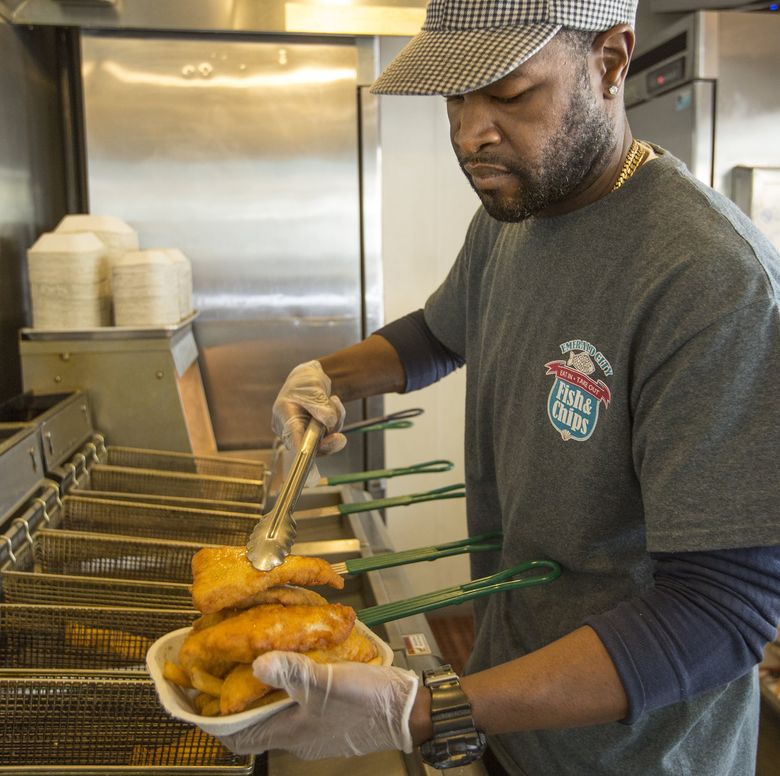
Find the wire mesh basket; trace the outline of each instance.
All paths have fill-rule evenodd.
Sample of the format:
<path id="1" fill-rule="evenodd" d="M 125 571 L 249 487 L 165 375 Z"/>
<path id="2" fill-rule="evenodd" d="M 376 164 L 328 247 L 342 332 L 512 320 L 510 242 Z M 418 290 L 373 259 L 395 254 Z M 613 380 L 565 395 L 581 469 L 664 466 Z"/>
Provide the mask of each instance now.
<path id="1" fill-rule="evenodd" d="M 109 535 L 45 529 L 37 532 L 33 542 L 34 570 L 45 573 L 81 576 L 186 583 L 192 579 L 191 565 L 192 556 L 201 548 L 203 544 Z"/>
<path id="2" fill-rule="evenodd" d="M 255 480 L 263 480 L 267 466 L 259 461 L 248 459 L 219 456 L 196 455 L 172 451 L 109 445 L 105 450 L 105 464 L 113 466 L 183 472 L 206 475 Z"/>
<path id="3" fill-rule="evenodd" d="M 170 559 L 172 567 L 164 562 L 157 562 L 160 575 L 181 579 L 176 582 L 155 579 L 100 576 L 111 572 L 124 573 L 123 566 L 134 563 L 143 565 L 145 552 L 156 558 L 167 551 L 156 541 L 127 544 L 127 537 L 120 538 L 118 542 L 110 535 L 106 543 L 100 535 L 73 533 L 42 529 L 17 551 L 13 562 L 9 561 L 0 571 L 0 587 L 3 602 L 14 604 L 34 604 L 64 606 L 95 606 L 155 609 L 192 609 L 190 560 L 198 546 L 175 544 Z M 66 569 L 83 568 L 86 574 L 72 574 Z"/>
<path id="4" fill-rule="evenodd" d="M 216 544 L 242 545 L 246 543 L 257 521 L 256 517 L 250 515 L 126 501 L 94 499 L 86 495 L 67 496 L 63 500 L 63 514 L 61 527 L 67 530 L 106 533 Z"/>
<path id="5" fill-rule="evenodd" d="M 124 467 L 96 464 L 90 470 L 90 488 L 95 490 L 142 494 L 154 494 L 235 501 L 262 503 L 264 494 L 263 480 L 257 480 L 181 472 L 169 472 L 150 469 Z"/>
<path id="6" fill-rule="evenodd" d="M 65 574 L 47 574 L 13 568 L 2 572 L 4 602 L 12 603 L 87 606 L 111 606 L 158 609 L 186 609 L 192 607 L 190 585 L 183 583 L 169 583 L 157 581 L 117 579 L 102 577 L 83 577 Z"/>
<path id="7" fill-rule="evenodd" d="M 71 490 L 70 492 L 104 500 L 132 501 L 136 503 L 156 504 L 164 506 L 176 506 L 184 508 L 212 511 L 222 511 L 235 513 L 248 514 L 258 518 L 264 509 L 264 504 L 260 503 L 198 498 L 147 493 L 136 493 L 105 491 L 94 489 L 80 488 Z"/>
<path id="8" fill-rule="evenodd" d="M 190 626 L 199 613 L 193 610 L 139 609 L 88 606 L 12 604 L 4 603 L 0 605 L 0 665 L 9 668 L 81 669 L 112 669 L 116 668 L 144 670 L 147 650 L 158 638 L 174 630 Z"/>
<path id="9" fill-rule="evenodd" d="M 137 774 L 175 774 L 180 773 L 251 774 L 254 766 L 253 757 L 233 754 L 217 740 L 199 729 L 169 717 L 160 706 L 152 680 L 148 677 L 119 671 L 24 671 L 0 669 L 0 773 Z"/>

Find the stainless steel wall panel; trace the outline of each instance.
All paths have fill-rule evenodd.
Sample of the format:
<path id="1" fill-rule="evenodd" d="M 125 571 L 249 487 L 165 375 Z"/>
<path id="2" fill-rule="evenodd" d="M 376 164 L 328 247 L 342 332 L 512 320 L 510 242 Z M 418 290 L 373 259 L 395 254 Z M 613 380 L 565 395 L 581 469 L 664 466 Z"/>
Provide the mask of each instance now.
<path id="1" fill-rule="evenodd" d="M 695 81 L 628 109 L 627 114 L 632 129 L 638 137 L 654 142 L 671 151 L 686 164 L 693 174 L 706 183 L 712 185 L 713 126 L 715 91 L 715 83 L 708 81 Z"/>
<path id="2" fill-rule="evenodd" d="M 84 33 L 82 49 L 87 153 L 91 211 L 123 218 L 139 231 L 142 247 L 180 247 L 193 263 L 195 304 L 201 313 L 195 328 L 218 445 L 222 448 L 269 447 L 272 439 L 269 420 L 272 399 L 292 365 L 352 343 L 362 337 L 360 197 L 358 155 L 357 52 L 353 39 L 232 38 Z"/>
<path id="3" fill-rule="evenodd" d="M 780 124 L 780 92 L 777 81 L 780 70 L 780 14 L 718 13 L 718 37 L 712 44 L 718 52 L 719 68 L 717 100 L 716 141 L 714 159 L 714 187 L 729 196 L 732 189 L 732 171 L 736 166 L 767 167 L 780 167 L 780 147 L 776 141 Z"/>

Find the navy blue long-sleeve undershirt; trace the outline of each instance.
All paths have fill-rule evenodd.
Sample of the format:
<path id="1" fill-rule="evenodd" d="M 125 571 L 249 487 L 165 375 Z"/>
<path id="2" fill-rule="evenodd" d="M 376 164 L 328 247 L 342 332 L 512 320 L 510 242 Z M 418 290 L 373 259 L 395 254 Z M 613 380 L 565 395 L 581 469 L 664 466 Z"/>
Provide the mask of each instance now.
<path id="1" fill-rule="evenodd" d="M 686 699 L 735 680 L 751 670 L 760 661 L 765 644 L 774 638 L 780 615 L 780 546 L 769 546 L 699 552 L 651 553 L 655 566 L 653 588 L 639 596 L 623 602 L 606 612 L 588 617 L 582 623 L 595 629 L 614 663 L 628 697 L 629 713 L 623 722 L 630 723 L 649 711 Z M 421 309 L 376 331 L 396 349 L 406 372 L 406 392 L 434 383 L 465 363 L 463 359 L 443 345 L 428 328 Z"/>

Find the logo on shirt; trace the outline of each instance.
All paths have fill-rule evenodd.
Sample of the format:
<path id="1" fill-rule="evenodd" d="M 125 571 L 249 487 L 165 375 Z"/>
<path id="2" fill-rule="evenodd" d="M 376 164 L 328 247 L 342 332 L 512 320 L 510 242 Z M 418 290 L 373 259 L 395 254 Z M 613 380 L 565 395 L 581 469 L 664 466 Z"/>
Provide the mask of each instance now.
<path id="1" fill-rule="evenodd" d="M 546 374 L 556 376 L 549 394 L 547 406 L 548 416 L 552 425 L 560 434 L 563 440 L 585 441 L 590 438 L 597 424 L 601 403 L 607 408 L 611 399 L 610 390 L 602 380 L 591 377 L 599 368 L 605 378 L 613 375 L 613 369 L 605 356 L 587 341 L 576 339 L 559 345 L 562 355 L 568 355 L 568 359 L 552 361 L 545 364 Z"/>

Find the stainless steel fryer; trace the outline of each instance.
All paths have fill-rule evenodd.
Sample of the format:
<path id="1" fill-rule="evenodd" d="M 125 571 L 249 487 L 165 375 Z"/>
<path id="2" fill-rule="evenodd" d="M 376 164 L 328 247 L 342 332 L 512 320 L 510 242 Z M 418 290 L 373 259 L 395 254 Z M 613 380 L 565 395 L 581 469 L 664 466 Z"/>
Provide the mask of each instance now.
<path id="1" fill-rule="evenodd" d="M 62 467 L 59 498 L 47 489 L 45 498 L 35 500 L 0 541 L 0 582 L 5 603 L 148 609 L 180 609 L 190 606 L 191 556 L 204 542 L 185 542 L 65 530 L 63 524 L 66 497 L 164 505 L 203 503 L 214 506 L 209 499 L 193 499 L 193 495 L 129 494 L 91 490 L 90 477 L 98 446 L 91 442 Z M 378 513 L 372 512 L 359 516 L 347 515 L 320 523 L 328 537 L 322 541 L 302 542 L 294 551 L 320 556 L 334 563 L 394 550 Z M 416 670 L 440 664 L 436 642 L 424 616 L 416 615 L 373 628 L 394 649 L 396 665 Z M 412 592 L 403 571 L 396 567 L 347 578 L 344 591 L 323 590 L 328 598 L 360 609 L 408 597 Z M 351 764 L 358 768 L 395 776 L 423 772 L 418 756 L 387 752 Z M 157 765 L 154 772 L 169 773 L 196 772 L 221 773 L 205 756 L 191 754 L 186 745 L 170 749 L 169 766 Z M 301 507 L 312 509 L 357 500 L 368 500 L 368 495 L 355 488 L 324 487 L 304 493 Z M 99 764 L 91 766 L 71 757 L 70 750 L 52 761 L 61 765 L 64 773 L 94 776 L 107 772 Z M 301 763 L 285 753 L 273 752 L 268 755 L 268 776 L 290 776 Z M 40 766 L 33 756 L 26 761 L 14 750 L 0 748 L 0 762 L 18 763 L 10 771 L 17 773 L 29 761 L 33 772 L 57 773 L 57 768 Z M 64 727 L 74 739 L 81 736 L 93 717 L 75 715 Z M 119 773 L 135 772 L 123 753 L 115 762 Z M 335 771 L 319 765 L 313 772 L 321 775 L 342 772 L 342 762 Z M 229 773 L 245 772 L 246 758 Z M 430 652 L 420 651 L 417 644 L 430 644 Z M 407 651 L 410 643 L 416 644 L 414 652 Z M 92 727 L 93 735 L 106 738 Z M 137 770 L 148 774 L 148 765 Z"/>

